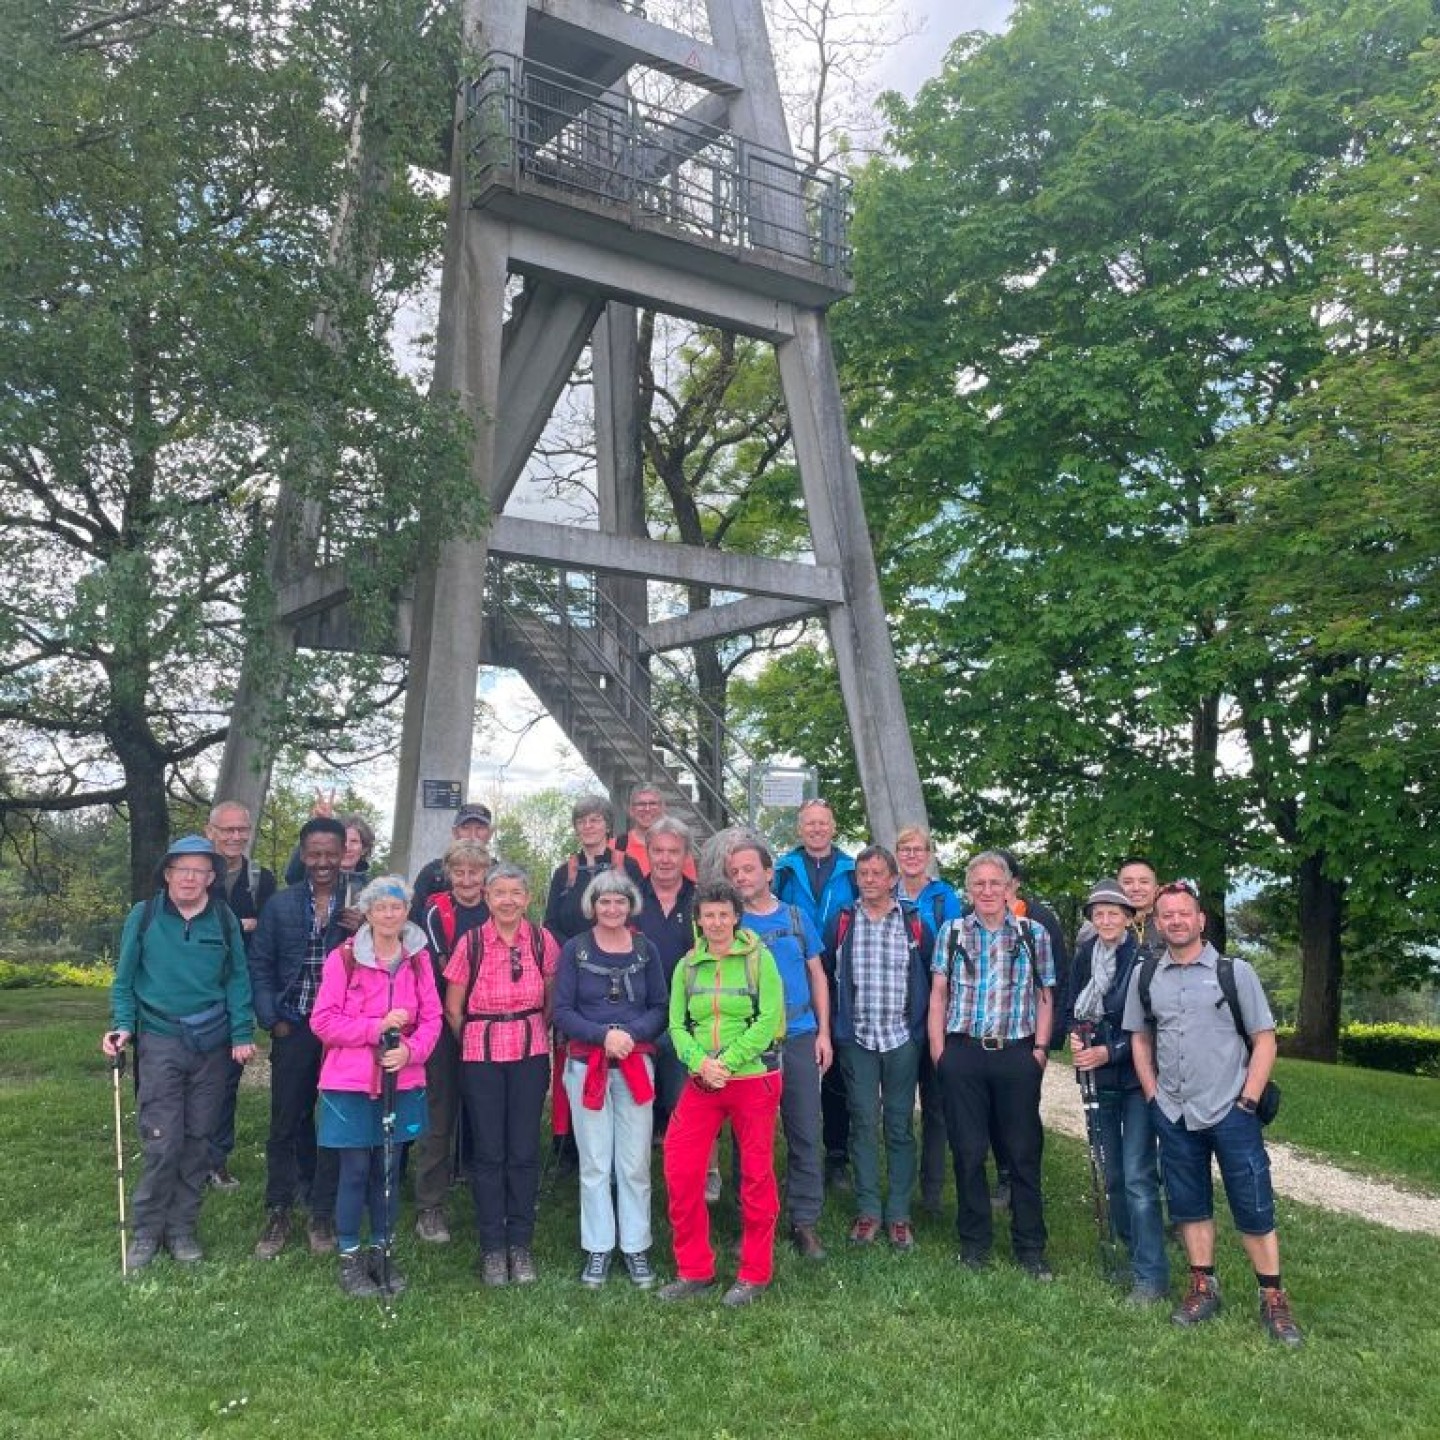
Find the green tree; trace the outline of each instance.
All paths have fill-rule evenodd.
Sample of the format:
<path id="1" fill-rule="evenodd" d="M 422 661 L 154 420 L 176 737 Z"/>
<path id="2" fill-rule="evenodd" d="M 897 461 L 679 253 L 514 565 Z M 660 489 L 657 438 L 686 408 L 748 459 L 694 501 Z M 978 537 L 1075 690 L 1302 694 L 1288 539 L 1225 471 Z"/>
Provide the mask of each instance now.
<path id="1" fill-rule="evenodd" d="M 241 5 L 157 5 L 121 12 L 10 6 L 0 26 L 13 77 L 0 94 L 0 274 L 0 512 L 9 542 L 0 612 L 0 728 L 9 758 L 0 811 L 122 805 L 131 825 L 131 893 L 143 893 L 169 834 L 168 793 L 180 770 L 223 740 L 244 635 L 268 605 L 260 577 L 278 487 L 337 514 L 324 543 L 367 556 L 355 579 L 378 613 L 419 544 L 415 505 L 426 486 L 452 485 L 457 514 L 465 514 L 462 455 L 453 421 L 396 372 L 387 337 L 394 310 L 439 240 L 434 207 L 402 186 L 360 192 L 378 266 L 361 278 L 334 263 L 331 215 L 356 199 L 345 162 L 348 114 L 384 77 L 401 92 L 422 6 Z M 381 660 L 316 661 L 273 725 L 354 730 L 398 678 Z M 393 145 L 413 140 L 395 123 Z"/>
<path id="2" fill-rule="evenodd" d="M 1400 261 L 1373 227 L 1376 190 L 1434 185 L 1432 66 L 1414 53 L 1437 22 L 1428 4 L 1312 5 L 1303 22 L 1262 0 L 1092 6 L 1067 0 L 1032 0 L 1003 37 L 964 36 L 913 105 L 890 101 L 898 163 L 875 163 L 858 192 L 857 293 L 837 323 L 932 818 L 942 827 L 1046 850 L 1055 875 L 1078 885 L 1140 846 L 1167 872 L 1198 875 L 1217 928 L 1234 870 L 1256 864 L 1293 885 L 1303 965 L 1299 1040 L 1308 1054 L 1333 1056 L 1347 902 L 1383 908 L 1381 878 L 1404 854 L 1406 870 L 1434 875 L 1434 835 L 1377 838 L 1380 816 L 1422 805 L 1433 769 L 1413 707 L 1433 682 L 1433 640 L 1420 636 L 1436 541 L 1433 512 L 1377 544 L 1375 508 L 1346 509 L 1342 476 L 1409 489 L 1427 450 L 1396 456 L 1397 415 L 1363 399 L 1359 353 L 1340 334 L 1359 317 L 1357 282 L 1385 256 L 1392 274 L 1374 289 L 1394 297 Z M 775 735 L 809 754 L 832 730 L 833 702 L 815 676 L 787 707 L 799 727 Z M 1419 276 L 1435 270 L 1426 209 L 1409 190 L 1402 253 Z M 1394 301 L 1433 328 L 1432 278 Z M 1412 355 L 1410 383 L 1378 382 L 1390 403 L 1424 394 Z M 765 693 L 803 682 L 811 665 L 797 658 Z M 1424 407 L 1404 412 L 1410 440 L 1429 428 Z M 1365 557 L 1383 557 L 1379 590 L 1364 582 Z M 1384 318 L 1358 320 L 1373 353 Z M 1314 509 L 1321 465 L 1334 486 Z M 1340 396 L 1356 429 L 1335 425 Z"/>

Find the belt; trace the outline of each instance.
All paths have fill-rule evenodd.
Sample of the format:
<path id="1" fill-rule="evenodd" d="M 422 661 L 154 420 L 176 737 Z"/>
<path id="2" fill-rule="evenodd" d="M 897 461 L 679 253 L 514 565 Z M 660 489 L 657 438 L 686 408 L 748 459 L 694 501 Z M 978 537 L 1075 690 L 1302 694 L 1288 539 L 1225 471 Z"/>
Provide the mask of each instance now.
<path id="1" fill-rule="evenodd" d="M 986 1051 L 999 1051 L 1024 1045 L 1034 1047 L 1034 1034 L 1011 1039 L 994 1036 L 974 1036 L 967 1033 L 953 1032 L 949 1037 L 964 1045 L 981 1048 Z"/>

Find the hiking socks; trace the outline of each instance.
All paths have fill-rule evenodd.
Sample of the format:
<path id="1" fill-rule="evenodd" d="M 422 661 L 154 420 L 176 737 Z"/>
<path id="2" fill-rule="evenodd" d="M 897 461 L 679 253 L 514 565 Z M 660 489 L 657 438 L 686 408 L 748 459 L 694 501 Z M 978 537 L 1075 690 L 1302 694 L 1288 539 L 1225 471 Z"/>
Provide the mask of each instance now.
<path id="1" fill-rule="evenodd" d="M 1280 1274 L 1268 1275 L 1256 1272 L 1256 1279 L 1261 1291 L 1282 1289 L 1281 1278 Z"/>
<path id="2" fill-rule="evenodd" d="M 1192 1276 L 1202 1276 L 1214 1280 L 1217 1269 L 1213 1263 L 1208 1265 L 1190 1265 L 1189 1268 Z"/>

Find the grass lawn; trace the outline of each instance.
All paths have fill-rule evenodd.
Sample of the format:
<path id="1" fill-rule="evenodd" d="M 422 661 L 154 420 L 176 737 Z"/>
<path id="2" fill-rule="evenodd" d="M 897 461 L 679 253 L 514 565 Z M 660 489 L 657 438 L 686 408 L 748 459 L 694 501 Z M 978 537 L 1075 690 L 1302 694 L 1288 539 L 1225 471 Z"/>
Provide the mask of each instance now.
<path id="1" fill-rule="evenodd" d="M 1082 1150 L 1063 1138 L 1047 1144 L 1046 1185 L 1057 1284 L 1039 1287 L 1005 1263 L 982 1277 L 958 1271 L 949 1222 L 920 1219 L 915 1255 L 848 1251 L 840 1237 L 849 1212 L 832 1202 L 823 1230 L 835 1242 L 829 1263 L 810 1267 L 783 1250 L 774 1291 L 748 1311 L 730 1314 L 711 1302 L 669 1310 L 615 1280 L 598 1296 L 579 1290 L 576 1204 L 567 1187 L 546 1186 L 537 1248 L 543 1281 L 528 1291 L 483 1292 L 475 1285 L 468 1208 L 456 1192 L 457 1244 L 422 1251 L 404 1226 L 398 1258 L 413 1284 L 392 1315 L 339 1295 L 332 1265 L 291 1249 L 269 1266 L 248 1258 L 262 1215 L 264 1094 L 242 1091 L 240 1193 L 208 1198 L 200 1229 L 211 1258 L 191 1272 L 163 1259 L 128 1287 L 118 1277 L 109 1078 L 95 1044 L 105 1017 L 101 993 L 51 991 L 0 993 L 0 1136 L 7 1180 L 0 1204 L 0 1436 L 17 1440 L 177 1440 L 190 1436 L 379 1437 L 598 1437 L 682 1435 L 689 1440 L 769 1440 L 792 1436 L 961 1437 L 1432 1437 L 1440 1432 L 1440 1241 L 1399 1235 L 1282 1200 L 1280 1220 L 1287 1278 L 1310 1343 L 1295 1354 L 1265 1341 L 1254 1319 L 1254 1289 L 1235 1237 L 1222 1225 L 1221 1274 L 1228 1305 L 1220 1320 L 1195 1335 L 1177 1331 L 1163 1313 L 1132 1314 L 1096 1277 Z M 1287 1107 L 1297 1116 L 1309 1071 L 1289 1065 Z M 717 1233 L 728 1242 L 736 1223 L 728 1196 L 717 1209 Z M 1333 1075 L 1337 1090 L 1375 1078 L 1347 1070 Z M 1334 1148 L 1361 1149 L 1353 1134 L 1335 1132 Z M 669 1259 L 661 1223 L 656 1256 Z"/>

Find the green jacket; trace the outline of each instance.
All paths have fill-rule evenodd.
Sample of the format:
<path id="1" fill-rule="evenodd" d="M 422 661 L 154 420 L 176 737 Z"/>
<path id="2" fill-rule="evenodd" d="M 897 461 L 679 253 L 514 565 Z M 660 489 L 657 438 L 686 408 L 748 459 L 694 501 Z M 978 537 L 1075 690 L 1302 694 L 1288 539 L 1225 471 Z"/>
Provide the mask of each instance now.
<path id="1" fill-rule="evenodd" d="M 141 924 L 148 902 L 135 904 L 125 922 L 112 990 L 112 1025 L 131 1033 L 178 1034 L 175 1017 L 196 1014 L 224 999 L 229 1014 L 232 1045 L 250 1044 L 254 1035 L 250 980 L 240 927 L 221 902 L 212 898 L 200 913 L 187 922 L 165 896 L 154 907 L 151 925 L 140 935 Z"/>
<path id="2" fill-rule="evenodd" d="M 761 1056 L 777 1047 L 786 1030 L 783 985 L 773 957 L 753 932 L 740 928 L 730 952 L 717 961 L 702 938 L 675 968 L 670 996 L 669 1031 L 678 1058 L 691 1073 L 697 1073 L 704 1058 L 717 1057 L 735 1077 L 762 1075 L 770 1068 Z M 752 991 L 758 994 L 758 1016 Z"/>

